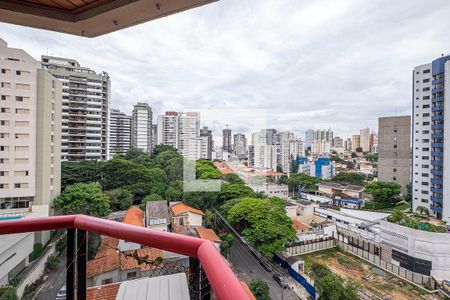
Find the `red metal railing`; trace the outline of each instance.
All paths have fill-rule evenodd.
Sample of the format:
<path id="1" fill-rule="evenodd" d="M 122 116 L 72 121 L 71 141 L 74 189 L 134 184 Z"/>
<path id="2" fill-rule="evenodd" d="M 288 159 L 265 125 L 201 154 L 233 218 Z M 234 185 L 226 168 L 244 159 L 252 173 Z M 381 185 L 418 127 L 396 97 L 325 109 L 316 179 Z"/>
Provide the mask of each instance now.
<path id="1" fill-rule="evenodd" d="M 158 231 L 132 225 L 107 220 L 83 215 L 70 215 L 68 216 L 59 216 L 32 218 L 4 221 L 0 221 L 0 235 L 60 229 L 74 228 L 129 241 L 189 256 L 199 260 L 205 272 L 217 298 L 227 300 L 250 299 L 248 295 L 233 272 L 230 268 L 225 260 L 212 244 L 211 242 L 191 237 L 168 232 Z"/>

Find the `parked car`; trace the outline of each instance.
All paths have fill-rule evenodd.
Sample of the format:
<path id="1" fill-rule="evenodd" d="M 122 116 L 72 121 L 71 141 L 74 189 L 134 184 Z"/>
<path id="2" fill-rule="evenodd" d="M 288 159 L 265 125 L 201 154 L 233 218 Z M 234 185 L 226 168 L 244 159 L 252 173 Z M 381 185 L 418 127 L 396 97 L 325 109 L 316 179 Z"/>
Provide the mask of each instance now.
<path id="1" fill-rule="evenodd" d="M 288 285 L 286 281 L 285 277 L 282 276 L 277 274 L 275 274 L 272 276 L 275 281 L 283 288 L 285 289 L 288 288 Z"/>
<path id="2" fill-rule="evenodd" d="M 63 286 L 62 286 L 60 290 L 58 292 L 56 296 L 56 300 L 65 300 L 66 298 L 66 285 L 65 285 Z"/>

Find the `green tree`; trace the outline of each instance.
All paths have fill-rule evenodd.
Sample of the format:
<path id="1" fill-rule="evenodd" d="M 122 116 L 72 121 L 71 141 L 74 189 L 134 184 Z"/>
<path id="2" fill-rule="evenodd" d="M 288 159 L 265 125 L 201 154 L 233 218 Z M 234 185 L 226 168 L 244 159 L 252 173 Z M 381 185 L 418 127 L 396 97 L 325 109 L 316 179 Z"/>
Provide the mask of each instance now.
<path id="1" fill-rule="evenodd" d="M 407 218 L 406 214 L 402 211 L 398 209 L 395 209 L 392 213 L 392 214 L 388 216 L 387 220 L 394 223 L 398 223 L 406 219 Z"/>
<path id="2" fill-rule="evenodd" d="M 186 192 L 184 193 L 183 194 L 183 202 L 190 206 L 204 211 L 205 210 L 212 207 L 216 206 L 218 197 L 218 193 L 216 192 Z"/>
<path id="3" fill-rule="evenodd" d="M 272 257 L 275 252 L 283 252 L 287 243 L 296 239 L 296 233 L 292 226 L 292 222 L 290 218 L 286 216 L 284 209 L 284 200 L 277 198 L 268 198 L 262 199 L 247 197 L 243 198 L 229 209 L 227 216 L 228 221 L 235 226 L 237 230 L 241 231 L 246 240 L 256 248 L 260 252 L 267 257 Z"/>
<path id="4" fill-rule="evenodd" d="M 212 163 L 211 161 L 203 159 L 196 161 L 195 165 L 196 167 L 196 177 L 200 179 L 219 179 L 223 178 L 223 174 L 219 171 L 217 169 Z"/>
<path id="5" fill-rule="evenodd" d="M 84 160 L 86 161 L 74 162 L 62 162 L 61 167 L 61 189 L 64 190 L 68 186 L 77 183 L 102 182 L 102 167 L 104 162 L 92 160 Z"/>
<path id="6" fill-rule="evenodd" d="M 362 147 L 358 147 L 355 149 L 357 151 L 355 152 L 362 153 L 363 151 Z"/>
<path id="7" fill-rule="evenodd" d="M 230 253 L 231 248 L 234 241 L 234 237 L 232 234 L 228 233 L 221 233 L 223 234 L 219 234 L 220 240 L 221 238 L 220 250 L 221 254 L 225 257 L 227 258 L 229 253 Z"/>
<path id="8" fill-rule="evenodd" d="M 378 161 L 378 154 L 376 153 L 367 153 L 366 152 L 365 157 L 368 161 L 373 162 L 373 163 Z"/>
<path id="9" fill-rule="evenodd" d="M 105 192 L 108 197 L 109 197 L 110 201 L 110 207 L 112 211 L 120 211 L 127 210 L 133 203 L 133 197 L 132 193 L 128 190 L 123 188 L 118 188 L 113 190 Z"/>
<path id="10" fill-rule="evenodd" d="M 151 162 L 151 159 L 149 155 L 142 150 L 137 148 L 132 148 L 127 152 L 123 158 L 124 159 L 128 161 L 146 166 L 150 166 Z"/>
<path id="11" fill-rule="evenodd" d="M 228 182 L 226 183 L 237 184 L 244 184 L 244 182 L 237 174 L 231 173 L 233 174 L 227 174 L 223 176 L 224 181 Z"/>
<path id="12" fill-rule="evenodd" d="M 318 290 L 320 294 L 319 299 L 328 300 L 351 300 L 359 298 L 358 293 L 357 285 L 350 281 L 345 280 L 339 276 L 332 273 L 330 269 L 325 265 L 316 262 L 312 262 L 311 269 L 309 273 L 311 277 L 315 280 L 315 285 Z"/>
<path id="13" fill-rule="evenodd" d="M 416 208 L 416 212 L 420 214 L 422 216 L 424 216 L 429 215 L 429 211 L 426 207 L 422 206 L 417 206 Z"/>
<path id="14" fill-rule="evenodd" d="M 317 190 L 318 188 L 317 184 L 321 182 L 321 179 L 320 179 L 316 177 L 310 176 L 304 173 L 301 173 L 297 174 L 290 174 L 289 179 L 288 177 L 283 175 L 280 179 L 279 182 L 283 184 L 287 184 L 289 192 L 294 192 L 299 185 L 302 189 L 307 190 Z"/>
<path id="15" fill-rule="evenodd" d="M 183 194 L 182 190 L 179 189 L 174 187 L 168 187 L 165 193 L 165 199 L 168 201 L 181 201 L 183 196 Z"/>
<path id="16" fill-rule="evenodd" d="M 339 172 L 335 177 L 330 180 L 334 182 L 345 183 L 355 185 L 360 185 L 360 186 L 364 185 L 365 180 L 365 176 L 361 174 L 357 173 L 349 172 Z"/>
<path id="17" fill-rule="evenodd" d="M 412 187 L 411 183 L 408 183 L 406 186 L 406 190 L 405 201 L 409 203 L 412 201 Z"/>
<path id="18" fill-rule="evenodd" d="M 222 184 L 221 187 L 218 198 L 221 203 L 231 199 L 247 197 L 253 197 L 255 196 L 255 192 L 249 187 L 243 184 Z"/>
<path id="19" fill-rule="evenodd" d="M 82 214 L 96 216 L 100 217 L 109 214 L 110 200 L 102 191 L 100 184 L 96 183 L 78 183 L 68 186 L 64 191 L 64 192 L 53 201 L 53 209 L 60 211 L 64 214 Z"/>
<path id="20" fill-rule="evenodd" d="M 356 158 L 357 156 L 358 155 L 354 152 L 352 152 L 351 155 L 352 158 Z"/>
<path id="21" fill-rule="evenodd" d="M 171 151 L 176 153 L 177 151 L 176 149 L 171 146 L 160 144 L 155 146 L 152 152 L 152 156 L 157 156 L 161 153 L 167 151 Z"/>
<path id="22" fill-rule="evenodd" d="M 371 182 L 366 186 L 365 191 L 373 196 L 374 200 L 375 201 L 391 203 L 396 203 L 401 200 L 400 194 L 401 192 L 401 187 L 398 183 L 388 182 L 376 181 L 378 182 Z"/>
<path id="23" fill-rule="evenodd" d="M 147 202 L 152 201 L 157 201 L 166 200 L 163 197 L 158 194 L 153 193 L 153 194 L 146 195 L 142 201 L 140 206 L 142 210 L 145 210 L 146 204 Z"/>
<path id="24" fill-rule="evenodd" d="M 143 165 L 117 157 L 113 159 L 108 161 L 107 161 L 103 167 L 104 181 L 104 188 L 107 190 L 134 185 L 138 183 L 148 183 L 152 182 L 152 175 L 149 169 Z"/>
<path id="25" fill-rule="evenodd" d="M 250 281 L 249 288 L 257 300 L 270 300 L 270 297 L 269 288 L 268 284 L 261 279 L 259 278 L 255 278 Z"/>

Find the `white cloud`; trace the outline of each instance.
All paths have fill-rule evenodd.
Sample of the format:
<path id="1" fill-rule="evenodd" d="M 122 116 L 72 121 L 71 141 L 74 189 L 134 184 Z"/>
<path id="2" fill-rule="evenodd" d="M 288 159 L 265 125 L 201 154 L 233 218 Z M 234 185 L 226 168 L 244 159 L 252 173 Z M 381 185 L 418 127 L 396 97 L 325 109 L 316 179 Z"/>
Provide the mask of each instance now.
<path id="1" fill-rule="evenodd" d="M 215 3 L 94 39 L 89 39 L 0 23 L 0 36 L 12 46 L 24 49 L 38 59 L 41 54 L 49 53 L 78 59 L 81 64 L 110 74 L 112 83 L 112 106 L 128 113 L 137 101 L 148 101 L 157 115 L 164 110 L 181 110 L 192 107 L 217 108 L 260 108 L 268 111 L 267 127 L 292 130 L 300 134 L 308 128 L 333 128 L 338 135 L 348 136 L 367 126 L 376 129 L 378 116 L 410 113 L 412 68 L 449 52 L 450 2 L 446 0 L 433 0 L 431 4 L 420 0 L 389 1 L 385 0 L 366 1 L 354 0 L 331 1 L 327 0 L 306 1 L 292 0 L 223 0 Z M 249 126 L 238 119 L 219 120 L 237 130 L 245 130 Z"/>

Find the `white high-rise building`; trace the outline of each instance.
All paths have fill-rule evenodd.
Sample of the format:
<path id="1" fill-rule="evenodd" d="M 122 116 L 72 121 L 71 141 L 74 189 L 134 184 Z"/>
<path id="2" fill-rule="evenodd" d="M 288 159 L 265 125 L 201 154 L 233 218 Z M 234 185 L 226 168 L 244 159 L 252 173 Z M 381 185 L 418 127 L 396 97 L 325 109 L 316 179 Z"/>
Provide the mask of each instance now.
<path id="1" fill-rule="evenodd" d="M 326 156 L 330 154 L 331 150 L 331 144 L 329 141 L 323 140 L 315 140 L 311 145 L 311 154 L 315 155 L 319 155 Z"/>
<path id="2" fill-rule="evenodd" d="M 50 206 L 54 198 L 60 194 L 61 174 L 61 112 L 62 84 L 56 78 L 46 71 L 40 68 L 40 64 L 22 49 L 9 48 L 6 42 L 0 38 L 0 218 L 25 218 L 35 216 L 48 216 Z M 46 243 L 49 237 L 49 232 L 4 235 L 0 236 L 0 286 L 4 285 L 27 265 L 29 255 L 33 250 L 33 243 Z"/>
<path id="3" fill-rule="evenodd" d="M 113 158 L 116 155 L 125 155 L 131 147 L 132 117 L 124 113 L 117 109 L 111 109 L 110 114 L 110 122 L 109 131 L 110 129 L 109 138 L 109 159 Z"/>
<path id="4" fill-rule="evenodd" d="M 339 148 L 343 148 L 344 146 L 344 140 L 340 137 L 334 137 L 333 140 L 333 147 Z"/>
<path id="5" fill-rule="evenodd" d="M 267 144 L 267 138 L 266 133 L 263 129 L 259 132 L 252 133 L 253 158 L 252 159 L 255 170 L 265 171 L 267 170 L 272 171 L 276 171 L 277 167 L 277 156 L 276 145 Z"/>
<path id="6" fill-rule="evenodd" d="M 82 66 L 75 60 L 49 56 L 42 56 L 41 61 L 43 67 L 62 82 L 62 138 L 61 153 L 63 161 L 77 161 L 89 159 L 100 160 L 106 160 L 108 155 L 108 138 L 109 114 L 110 92 L 110 79 L 106 72 L 98 73 L 88 68 Z"/>
<path id="7" fill-rule="evenodd" d="M 371 133 L 369 128 L 365 128 L 360 130 L 360 147 L 362 148 L 363 152 L 370 152 L 371 150 L 371 146 L 370 148 L 371 142 Z"/>
<path id="8" fill-rule="evenodd" d="M 148 103 L 140 102 L 134 105 L 132 115 L 132 147 L 135 148 L 140 149 L 147 153 L 152 153 L 152 112 L 151 108 Z"/>
<path id="9" fill-rule="evenodd" d="M 158 136 L 157 140 L 158 144 L 168 145 L 173 147 L 179 151 L 185 158 L 192 160 L 198 160 L 201 156 L 201 149 L 202 145 L 200 137 L 200 114 L 197 112 L 165 112 L 165 114 L 158 116 L 158 121 L 157 128 Z"/>
<path id="10" fill-rule="evenodd" d="M 450 85 L 448 81 L 450 77 L 450 54 L 436 59 L 429 63 L 415 67 L 413 73 L 413 105 L 412 128 L 413 135 L 412 194 L 414 211 L 418 206 L 423 206 L 429 209 L 431 215 L 450 223 L 450 168 L 445 161 L 450 154 L 450 139 L 447 134 L 450 130 L 450 114 L 445 112 L 445 103 L 450 103 Z"/>
<path id="11" fill-rule="evenodd" d="M 245 135 L 246 134 L 238 133 L 233 135 L 233 149 L 235 154 L 240 158 L 245 158 L 248 156 L 247 151 L 247 139 Z"/>

